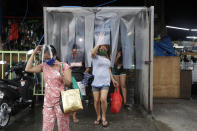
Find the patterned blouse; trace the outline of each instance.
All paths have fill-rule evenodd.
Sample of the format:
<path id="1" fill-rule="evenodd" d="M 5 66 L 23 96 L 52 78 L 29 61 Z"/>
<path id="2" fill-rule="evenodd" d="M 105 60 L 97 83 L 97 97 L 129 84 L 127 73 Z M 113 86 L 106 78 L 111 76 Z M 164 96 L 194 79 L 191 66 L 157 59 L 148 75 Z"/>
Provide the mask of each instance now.
<path id="1" fill-rule="evenodd" d="M 44 75 L 45 89 L 44 102 L 44 106 L 49 107 L 51 107 L 59 104 L 59 102 L 60 92 L 64 90 L 64 83 L 61 75 L 60 74 L 60 68 L 59 66 L 53 67 L 50 66 L 45 63 L 42 63 L 41 66 Z M 65 71 L 67 69 L 70 68 L 68 65 L 69 64 L 63 63 L 63 67 Z"/>

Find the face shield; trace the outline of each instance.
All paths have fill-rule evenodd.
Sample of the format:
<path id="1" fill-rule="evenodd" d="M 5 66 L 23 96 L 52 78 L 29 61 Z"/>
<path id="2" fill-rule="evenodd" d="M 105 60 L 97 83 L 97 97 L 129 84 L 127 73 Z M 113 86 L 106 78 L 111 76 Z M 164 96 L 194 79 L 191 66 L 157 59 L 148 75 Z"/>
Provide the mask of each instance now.
<path id="1" fill-rule="evenodd" d="M 43 45 L 42 50 L 42 61 L 43 61 L 49 65 L 53 65 L 55 63 L 56 59 L 54 57 L 52 49 L 50 45 Z"/>

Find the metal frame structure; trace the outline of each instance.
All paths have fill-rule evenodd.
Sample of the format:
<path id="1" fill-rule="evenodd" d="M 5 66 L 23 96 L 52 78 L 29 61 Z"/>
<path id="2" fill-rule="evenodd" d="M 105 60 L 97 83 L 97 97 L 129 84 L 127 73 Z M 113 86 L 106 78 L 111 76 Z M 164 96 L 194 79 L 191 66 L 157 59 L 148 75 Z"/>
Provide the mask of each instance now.
<path id="1" fill-rule="evenodd" d="M 147 111 L 147 112 L 151 113 L 153 109 L 153 57 L 153 48 L 154 28 L 154 8 L 152 5 L 150 8 L 146 7 L 65 7 L 67 8 L 59 7 L 45 7 L 44 10 L 44 25 L 45 43 L 55 43 L 51 38 L 52 32 L 57 30 L 50 29 L 53 27 L 49 24 L 53 23 L 50 20 L 52 13 L 60 13 L 64 14 L 69 12 L 75 14 L 72 16 L 83 16 L 88 15 L 92 13 L 96 13 L 97 10 L 101 16 L 101 14 L 105 17 L 111 17 L 109 16 L 105 16 L 104 12 L 112 12 L 112 13 L 121 11 L 119 12 L 123 13 L 128 12 L 133 15 L 137 12 L 143 11 L 148 12 L 148 23 L 150 24 L 147 24 L 148 27 L 146 31 L 146 36 L 144 39 L 148 39 L 146 41 L 141 37 L 139 38 L 137 47 L 136 48 L 138 51 L 138 59 L 140 63 L 140 67 L 137 69 L 140 71 L 138 77 L 138 84 L 139 90 L 140 104 L 144 106 Z M 65 55 L 64 52 L 61 55 L 61 50 L 66 44 L 65 45 L 61 45 L 61 43 L 58 43 L 57 47 L 62 46 L 60 50 L 58 50 L 60 53 L 60 57 Z M 139 31 L 137 35 L 145 33 L 141 28 L 142 27 L 138 26 L 138 32 L 140 29 L 140 33 Z M 85 36 L 86 44 L 90 37 L 86 37 L 86 33 Z M 139 52 L 140 47 L 142 52 L 144 52 L 144 54 Z M 143 44 L 141 43 L 139 42 L 143 42 Z"/>
<path id="2" fill-rule="evenodd" d="M 11 69 L 13 62 L 13 55 L 15 55 L 16 53 L 17 57 L 17 62 L 20 62 L 20 57 L 21 55 L 25 55 L 25 59 L 26 61 L 28 60 L 28 56 L 27 51 L 0 51 L 1 59 L 1 61 L 4 61 L 5 59 L 5 55 L 7 54 L 11 55 L 9 57 L 9 61 L 10 67 Z M 35 85 L 33 91 L 33 95 L 40 96 L 44 95 L 44 84 L 43 75 L 42 73 L 41 84 L 41 92 L 39 93 L 35 93 L 37 92 L 37 88 Z M 4 79 L 4 76 L 5 70 L 3 65 L 1 65 L 1 71 L 2 69 L 1 75 L 1 79 Z M 10 74 L 9 77 L 9 79 L 12 79 L 12 74 Z M 35 76 L 36 78 L 36 73 Z M 34 59 L 35 61 L 35 58 Z"/>

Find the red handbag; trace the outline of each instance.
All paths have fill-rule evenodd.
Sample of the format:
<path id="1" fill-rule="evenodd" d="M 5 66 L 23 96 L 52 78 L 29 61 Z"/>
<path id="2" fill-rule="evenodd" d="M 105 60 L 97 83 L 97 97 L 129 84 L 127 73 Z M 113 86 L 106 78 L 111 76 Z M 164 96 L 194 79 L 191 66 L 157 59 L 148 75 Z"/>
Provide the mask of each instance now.
<path id="1" fill-rule="evenodd" d="M 111 100 L 111 105 L 110 110 L 111 108 L 112 113 L 116 114 L 120 111 L 122 104 L 122 97 L 119 90 L 119 87 L 115 87 L 114 92 L 110 94 Z"/>

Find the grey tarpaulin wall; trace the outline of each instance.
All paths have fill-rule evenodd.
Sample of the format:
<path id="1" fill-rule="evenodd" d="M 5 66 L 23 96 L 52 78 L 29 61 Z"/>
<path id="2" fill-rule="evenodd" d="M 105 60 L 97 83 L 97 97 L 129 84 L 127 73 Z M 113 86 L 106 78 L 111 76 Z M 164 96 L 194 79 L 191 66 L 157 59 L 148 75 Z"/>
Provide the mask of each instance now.
<path id="1" fill-rule="evenodd" d="M 119 38 L 121 41 L 123 53 L 123 64 L 125 69 L 130 69 L 134 63 L 134 47 L 136 54 L 136 68 L 138 71 L 137 80 L 140 102 L 144 106 L 147 111 L 152 111 L 152 88 L 153 74 L 152 76 L 153 68 L 153 28 L 154 7 L 147 8 L 145 7 L 94 7 L 90 8 L 84 7 L 44 7 L 44 20 L 45 40 L 45 44 L 52 44 L 57 48 L 58 54 L 62 61 L 67 61 L 71 54 L 73 44 L 75 43 L 82 53 L 84 54 L 86 67 L 91 67 L 91 51 L 94 46 L 94 38 L 95 21 L 99 20 L 104 23 L 108 23 L 110 27 L 111 47 L 111 56 L 112 66 L 113 66 L 118 44 Z"/>

